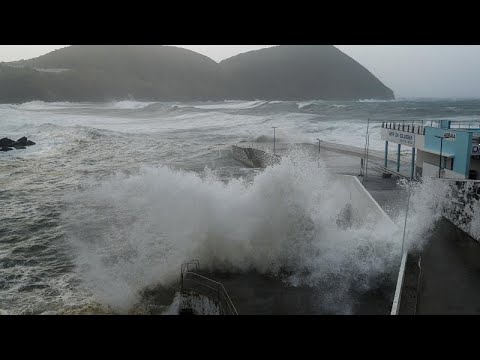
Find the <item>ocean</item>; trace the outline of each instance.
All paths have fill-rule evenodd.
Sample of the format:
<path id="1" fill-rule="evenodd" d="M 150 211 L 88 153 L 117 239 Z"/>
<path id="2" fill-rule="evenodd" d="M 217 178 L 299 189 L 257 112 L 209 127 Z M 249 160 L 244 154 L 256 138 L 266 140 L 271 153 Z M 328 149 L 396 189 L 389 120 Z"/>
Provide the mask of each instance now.
<path id="1" fill-rule="evenodd" d="M 168 313 L 174 300 L 171 289 L 178 280 L 181 262 L 199 258 L 208 269 L 261 274 L 278 278 L 288 286 L 316 286 L 327 278 L 336 278 L 337 285 L 330 290 L 335 303 L 341 303 L 347 288 L 364 289 L 374 287 L 374 280 L 395 265 L 394 247 L 384 234 L 373 234 L 367 229 L 343 230 L 330 226 L 329 207 L 313 200 L 330 190 L 325 170 L 297 154 L 292 159 L 262 171 L 246 168 L 232 158 L 231 146 L 241 144 L 272 146 L 274 125 L 277 141 L 287 143 L 316 144 L 318 139 L 361 148 L 365 146 L 366 123 L 370 118 L 370 148 L 382 151 L 385 145 L 380 139 L 381 121 L 433 121 L 442 120 L 463 121 L 480 120 L 480 100 L 468 99 L 424 100 L 407 99 L 394 101 L 330 102 L 235 101 L 204 103 L 150 103 L 131 101 L 103 103 L 50 103 L 0 104 L 0 137 L 15 139 L 25 136 L 37 143 L 33 147 L 0 154 L 0 311 L 8 314 Z M 147 306 L 152 290 L 161 306 Z M 349 313 L 351 306 L 333 308 L 330 313 Z"/>

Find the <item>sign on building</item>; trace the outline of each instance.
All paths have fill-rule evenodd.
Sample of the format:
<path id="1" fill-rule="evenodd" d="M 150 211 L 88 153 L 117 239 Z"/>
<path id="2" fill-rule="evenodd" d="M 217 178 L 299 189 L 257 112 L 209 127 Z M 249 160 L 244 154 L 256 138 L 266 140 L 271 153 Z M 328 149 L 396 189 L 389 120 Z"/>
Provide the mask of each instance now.
<path id="1" fill-rule="evenodd" d="M 472 148 L 472 154 L 470 155 L 480 155 L 480 145 L 473 145 Z"/>
<path id="2" fill-rule="evenodd" d="M 400 144 L 406 145 L 410 146 L 415 147 L 415 134 L 400 131 L 392 130 L 387 130 L 387 135 L 385 140 Z"/>
<path id="3" fill-rule="evenodd" d="M 456 133 L 454 132 L 445 132 L 443 138 L 445 139 L 443 140 L 450 141 L 455 141 L 456 139 Z"/>

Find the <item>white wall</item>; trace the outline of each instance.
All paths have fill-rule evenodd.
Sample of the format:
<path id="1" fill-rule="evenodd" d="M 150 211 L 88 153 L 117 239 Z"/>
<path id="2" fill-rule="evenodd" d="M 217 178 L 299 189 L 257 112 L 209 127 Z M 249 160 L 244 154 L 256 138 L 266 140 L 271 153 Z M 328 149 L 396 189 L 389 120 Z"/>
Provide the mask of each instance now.
<path id="1" fill-rule="evenodd" d="M 416 135 L 416 148 L 420 150 L 423 150 L 424 148 L 425 140 L 425 136 L 423 135 Z"/>
<path id="2" fill-rule="evenodd" d="M 431 164 L 427 162 L 423 161 L 423 166 L 422 177 L 438 178 L 439 174 L 439 164 Z M 465 175 L 457 173 L 447 169 L 442 169 L 442 178 L 449 179 L 465 179 Z M 437 162 L 438 160 L 438 156 L 436 156 L 437 158 Z"/>
<path id="3" fill-rule="evenodd" d="M 426 152 L 420 150 L 417 155 L 417 166 L 423 168 L 422 173 L 422 177 L 433 177 L 438 178 L 438 172 L 440 157 L 439 155 Z M 446 162 L 442 163 L 442 167 L 445 166 L 447 167 L 443 171 L 443 178 L 461 179 L 465 179 L 464 174 L 461 174 L 451 171 L 453 158 L 448 158 Z"/>
<path id="4" fill-rule="evenodd" d="M 353 208 L 366 222 L 375 224 L 375 226 L 384 226 L 392 228 L 393 231 L 397 231 L 398 227 L 383 210 L 361 183 L 356 176 L 339 176 L 339 181 L 343 182 L 344 189 L 348 189 L 351 202 Z"/>
<path id="5" fill-rule="evenodd" d="M 425 162 L 437 166 L 437 170 L 438 172 L 439 160 L 439 155 L 434 154 L 422 151 L 422 162 Z"/>
<path id="6" fill-rule="evenodd" d="M 444 169 L 443 178 L 452 179 L 459 179 L 464 180 L 465 178 L 466 177 L 462 174 L 457 173 L 447 169 Z"/>
<path id="7" fill-rule="evenodd" d="M 422 177 L 427 178 L 438 178 L 439 176 L 439 169 L 438 165 L 434 165 L 426 162 L 424 160 L 423 165 Z"/>

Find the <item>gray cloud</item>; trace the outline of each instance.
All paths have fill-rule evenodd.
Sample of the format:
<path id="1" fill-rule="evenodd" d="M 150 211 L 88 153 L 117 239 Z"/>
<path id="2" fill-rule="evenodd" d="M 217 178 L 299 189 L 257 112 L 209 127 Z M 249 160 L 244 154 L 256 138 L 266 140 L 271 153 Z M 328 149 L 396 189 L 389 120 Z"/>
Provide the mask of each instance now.
<path id="1" fill-rule="evenodd" d="M 478 81 L 480 73 L 480 46 L 440 45 L 386 45 L 376 46 L 342 45 L 337 47 L 362 64 L 378 77 L 395 92 L 397 97 L 480 97 L 480 82 Z"/>

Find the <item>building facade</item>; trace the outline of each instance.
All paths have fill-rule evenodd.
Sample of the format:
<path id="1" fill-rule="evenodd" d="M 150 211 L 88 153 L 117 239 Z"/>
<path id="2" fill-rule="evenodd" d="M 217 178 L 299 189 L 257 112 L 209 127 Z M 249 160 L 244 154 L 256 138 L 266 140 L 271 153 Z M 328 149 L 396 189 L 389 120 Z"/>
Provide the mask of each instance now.
<path id="1" fill-rule="evenodd" d="M 402 146 L 412 149 L 410 178 L 431 177 L 453 179 L 480 179 L 480 127 L 478 123 L 459 124 L 446 120 L 435 123 L 431 122 L 429 126 L 424 123 L 406 122 L 383 122 L 381 130 L 381 137 L 385 142 L 385 165 L 387 169 L 389 143 L 397 143 L 397 173 L 400 168 L 400 154 Z"/>

